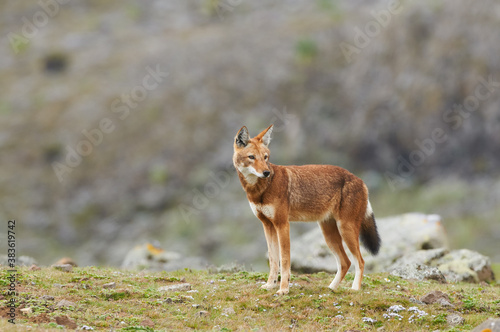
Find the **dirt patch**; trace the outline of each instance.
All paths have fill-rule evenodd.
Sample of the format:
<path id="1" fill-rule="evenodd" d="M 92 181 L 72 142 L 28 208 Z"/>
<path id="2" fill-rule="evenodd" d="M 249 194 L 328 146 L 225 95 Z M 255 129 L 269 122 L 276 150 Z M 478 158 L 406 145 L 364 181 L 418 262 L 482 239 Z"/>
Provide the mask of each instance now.
<path id="1" fill-rule="evenodd" d="M 56 322 L 58 325 L 62 325 L 66 327 L 71 329 L 75 329 L 77 328 L 77 324 L 66 316 L 58 316 L 56 317 L 55 318 Z"/>
<path id="2" fill-rule="evenodd" d="M 11 313 L 11 308 L 9 307 L 1 307 L 0 310 L 0 317 L 9 319 L 14 318 L 10 315 Z M 15 308 L 15 315 L 16 317 L 20 317 L 21 315 L 20 308 Z"/>
<path id="3" fill-rule="evenodd" d="M 155 324 L 154 323 L 150 318 L 147 318 L 145 319 L 141 322 L 142 327 L 143 326 L 153 328 Z"/>
<path id="4" fill-rule="evenodd" d="M 30 317 L 29 320 L 30 322 L 38 324 L 49 323 L 51 322 L 51 320 L 46 313 L 42 313 L 36 316 Z"/>

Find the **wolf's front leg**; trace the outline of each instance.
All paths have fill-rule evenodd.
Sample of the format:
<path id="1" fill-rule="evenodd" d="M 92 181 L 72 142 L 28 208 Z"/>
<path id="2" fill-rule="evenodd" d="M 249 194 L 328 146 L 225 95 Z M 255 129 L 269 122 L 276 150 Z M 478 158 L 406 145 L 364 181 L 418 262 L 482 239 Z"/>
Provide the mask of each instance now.
<path id="1" fill-rule="evenodd" d="M 262 221 L 265 233 L 268 249 L 269 259 L 270 271 L 267 283 L 261 286 L 261 288 L 269 290 L 278 287 L 279 258 L 279 246 L 277 233 L 275 228 L 273 224 L 269 220 L 265 219 L 260 221 Z"/>
<path id="2" fill-rule="evenodd" d="M 277 231 L 280 251 L 281 271 L 281 279 L 280 288 L 277 292 L 278 295 L 283 295 L 288 294 L 289 290 L 290 274 L 290 241 L 289 226 L 288 219 L 286 219 L 278 224 L 277 225 Z"/>

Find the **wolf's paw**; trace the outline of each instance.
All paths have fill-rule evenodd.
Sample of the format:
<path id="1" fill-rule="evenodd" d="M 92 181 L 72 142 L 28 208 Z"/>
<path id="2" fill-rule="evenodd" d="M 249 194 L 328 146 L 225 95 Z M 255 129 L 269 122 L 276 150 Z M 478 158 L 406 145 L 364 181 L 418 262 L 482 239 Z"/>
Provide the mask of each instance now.
<path id="1" fill-rule="evenodd" d="M 353 284 L 351 289 L 355 291 L 359 291 L 361 289 L 361 285 L 359 285 Z"/>
<path id="2" fill-rule="evenodd" d="M 285 295 L 289 293 L 289 289 L 281 289 L 277 291 L 276 294 L 280 296 L 283 295 Z"/>
<path id="3" fill-rule="evenodd" d="M 271 290 L 272 289 L 277 287 L 277 284 L 273 283 L 265 283 L 267 284 L 263 284 L 261 287 L 261 289 Z"/>
<path id="4" fill-rule="evenodd" d="M 328 286 L 332 291 L 336 291 L 339 287 L 340 283 L 340 280 L 333 280 L 331 284 Z"/>
<path id="5" fill-rule="evenodd" d="M 338 289 L 339 285 L 336 285 L 332 284 L 327 287 L 329 288 L 333 291 L 336 291 Z"/>

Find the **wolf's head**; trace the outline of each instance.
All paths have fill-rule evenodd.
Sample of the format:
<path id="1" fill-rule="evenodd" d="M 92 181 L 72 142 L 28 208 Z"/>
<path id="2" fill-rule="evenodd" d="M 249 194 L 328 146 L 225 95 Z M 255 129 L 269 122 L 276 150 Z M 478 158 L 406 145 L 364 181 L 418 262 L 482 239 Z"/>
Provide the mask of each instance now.
<path id="1" fill-rule="evenodd" d="M 272 171 L 269 163 L 270 151 L 268 146 L 271 140 L 271 136 L 273 125 L 272 125 L 253 138 L 250 138 L 248 130 L 245 126 L 240 129 L 234 140 L 234 148 L 233 163 L 235 167 L 245 178 L 249 183 L 255 183 L 260 178 L 266 178 L 270 176 Z"/>

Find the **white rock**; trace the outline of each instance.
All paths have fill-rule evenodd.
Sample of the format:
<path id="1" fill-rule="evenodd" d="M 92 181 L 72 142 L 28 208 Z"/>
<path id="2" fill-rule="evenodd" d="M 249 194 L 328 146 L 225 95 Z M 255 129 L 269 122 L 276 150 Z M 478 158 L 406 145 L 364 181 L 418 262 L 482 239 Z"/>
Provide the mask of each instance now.
<path id="1" fill-rule="evenodd" d="M 422 249 L 446 248 L 448 244 L 446 233 L 439 216 L 434 214 L 430 215 L 418 213 L 408 213 L 402 215 L 384 218 L 376 218 L 377 228 L 382 241 L 381 247 L 377 256 L 372 256 L 361 246 L 361 250 L 365 263 L 365 273 L 387 271 L 390 265 L 395 261 L 406 254 Z M 327 246 L 319 226 L 298 238 L 292 240 L 291 253 L 292 269 L 309 272 L 326 271 L 331 273 L 336 272 L 337 268 L 333 254 Z M 349 256 L 349 250 L 345 248 Z"/>
<path id="2" fill-rule="evenodd" d="M 159 291 L 187 291 L 191 290 L 191 284 L 187 283 L 180 283 L 182 284 L 178 284 L 167 286 L 163 286 L 158 288 Z"/>
<path id="3" fill-rule="evenodd" d="M 24 315 L 31 314 L 33 312 L 31 307 L 26 308 L 20 309 L 21 313 L 26 314 Z"/>

